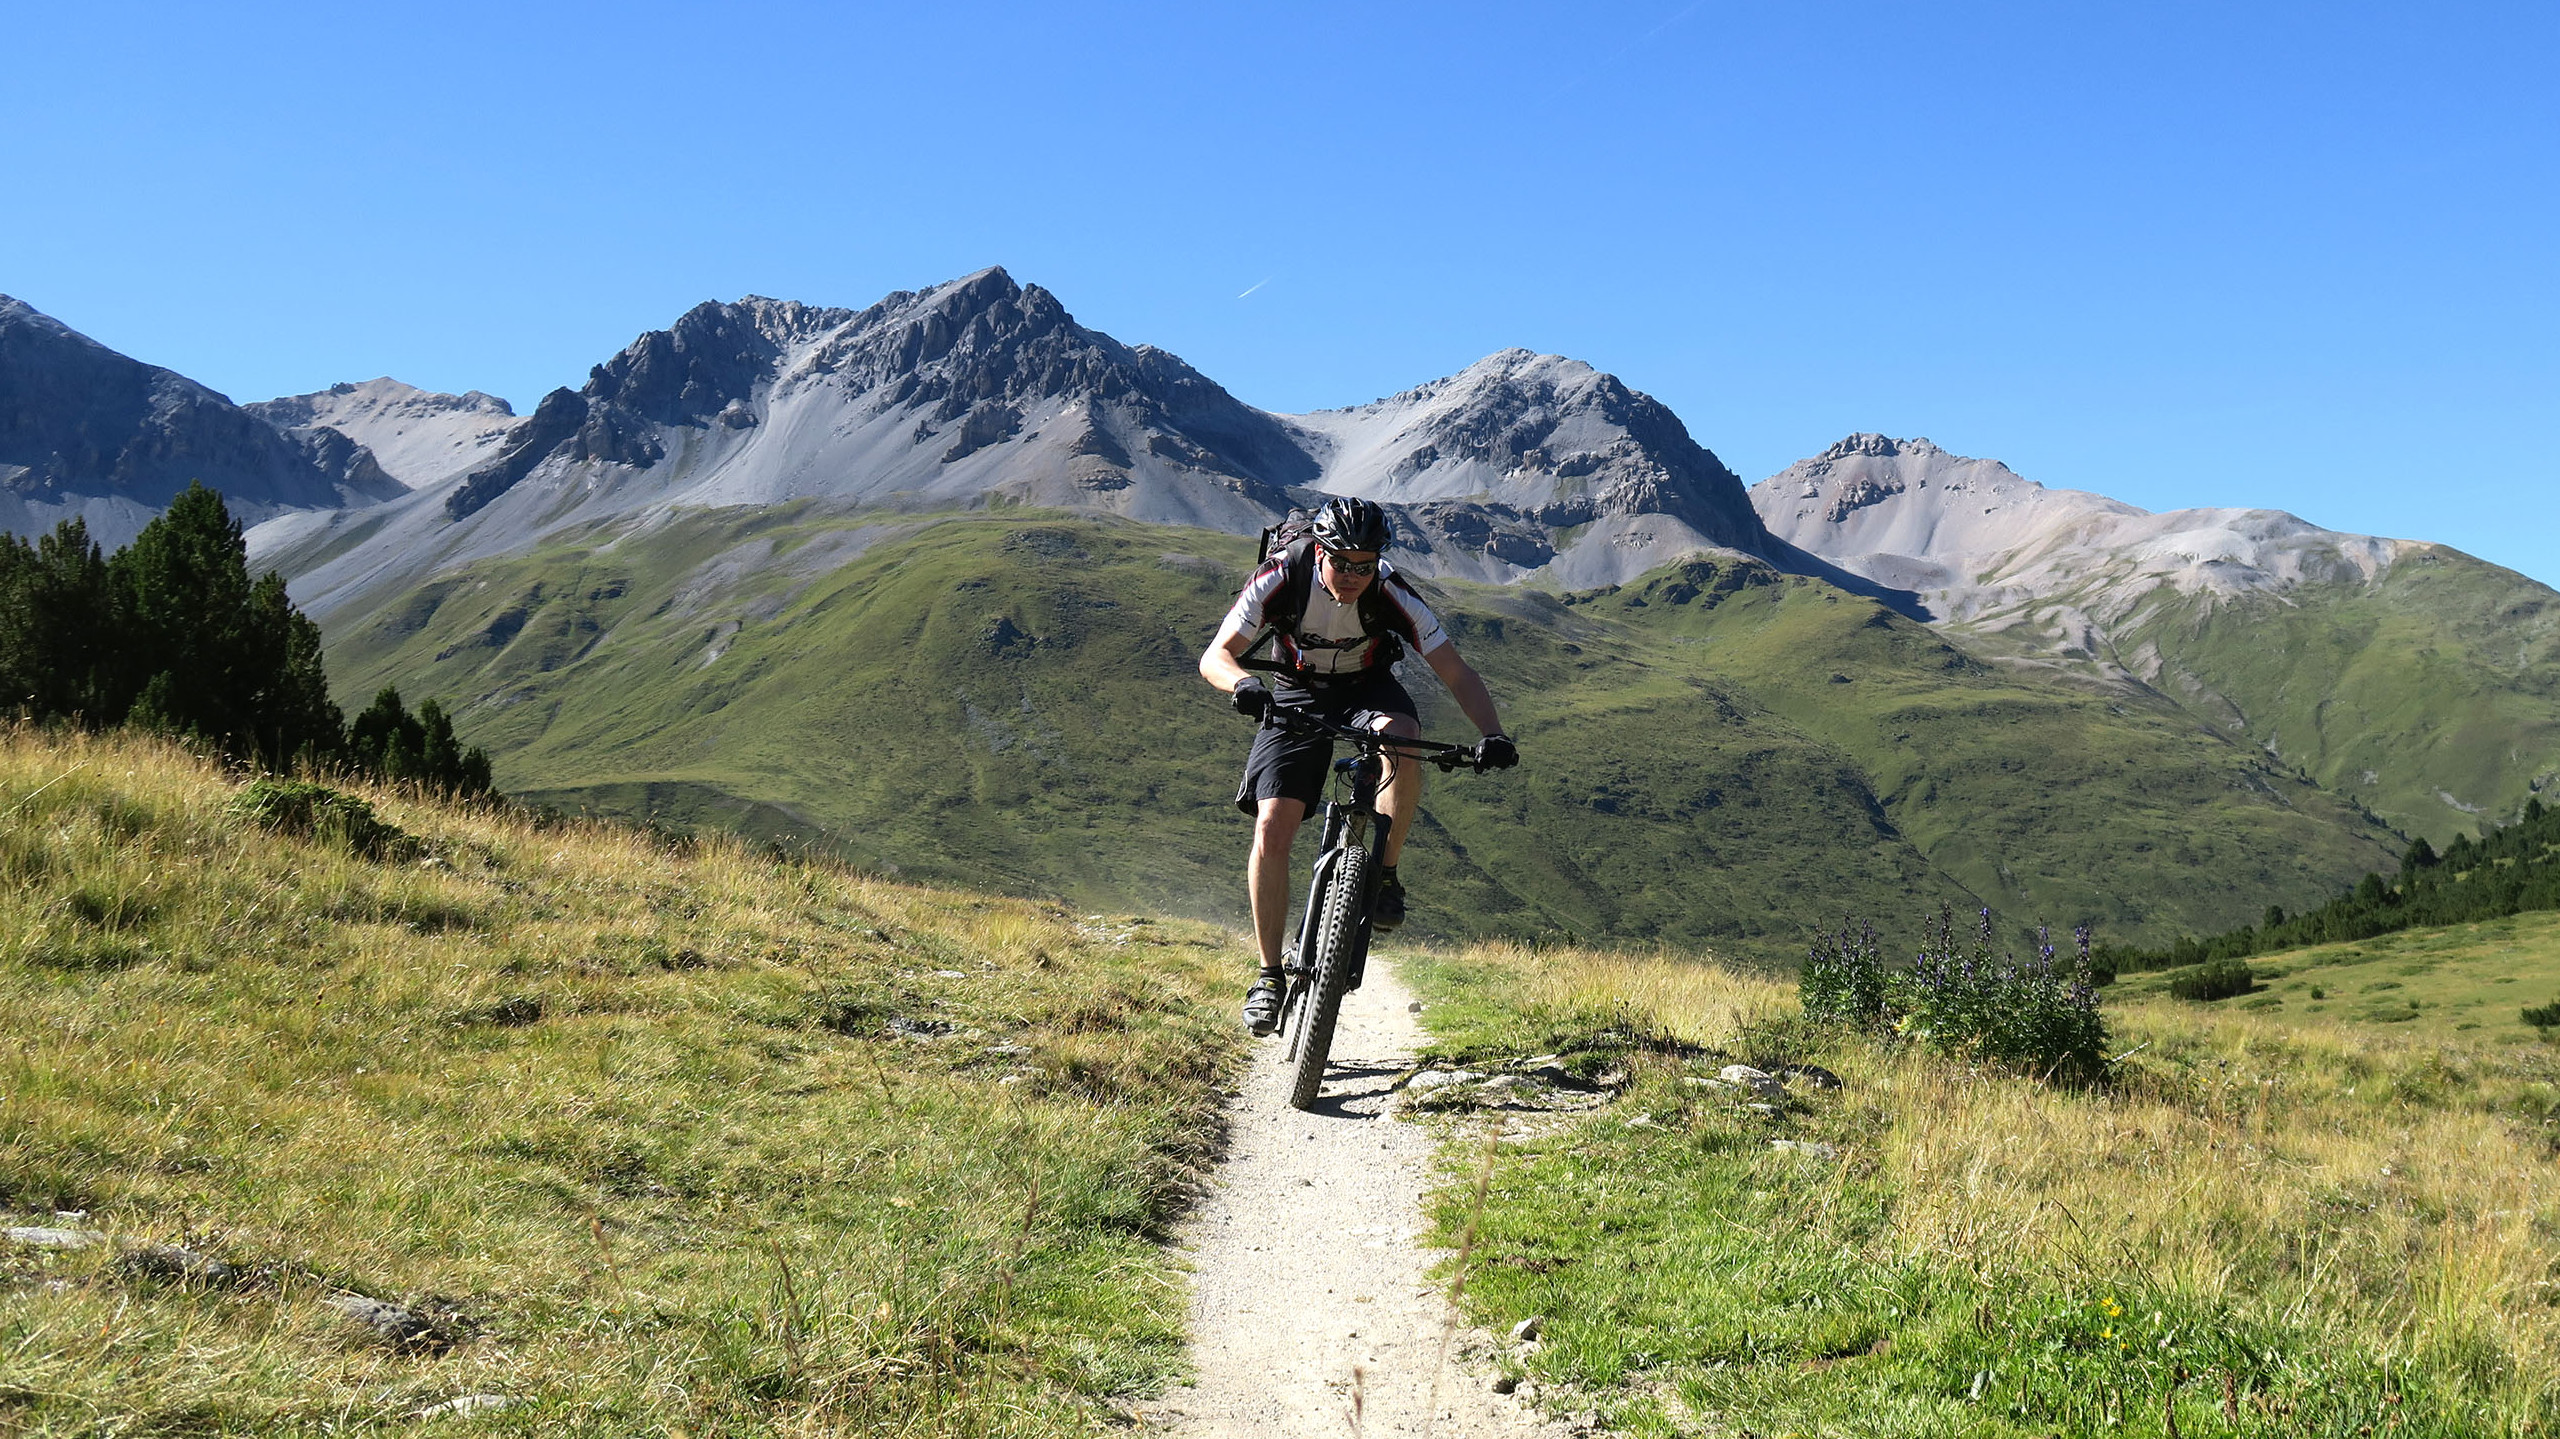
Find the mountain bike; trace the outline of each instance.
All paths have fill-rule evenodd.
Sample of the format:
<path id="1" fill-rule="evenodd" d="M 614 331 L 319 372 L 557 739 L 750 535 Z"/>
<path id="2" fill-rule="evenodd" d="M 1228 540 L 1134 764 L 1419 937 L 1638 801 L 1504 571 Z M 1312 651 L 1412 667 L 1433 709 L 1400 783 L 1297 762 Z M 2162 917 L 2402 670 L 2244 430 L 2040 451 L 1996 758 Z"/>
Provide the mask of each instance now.
<path id="1" fill-rule="evenodd" d="M 1318 1096 L 1343 997 L 1361 986 L 1371 938 L 1371 915 L 1379 881 L 1370 846 L 1371 824 L 1384 821 L 1375 804 L 1387 754 L 1437 765 L 1445 773 L 1463 767 L 1484 770 L 1477 748 L 1392 736 L 1379 731 L 1343 726 L 1303 710 L 1274 705 L 1263 723 L 1299 734 L 1321 734 L 1350 743 L 1354 752 L 1333 760 L 1334 797 L 1326 805 L 1322 843 L 1314 865 L 1296 941 L 1284 951 L 1284 985 L 1278 1032 L 1289 1039 L 1287 1058 L 1294 1067 L 1289 1103 L 1302 1111 L 1311 1107 Z"/>

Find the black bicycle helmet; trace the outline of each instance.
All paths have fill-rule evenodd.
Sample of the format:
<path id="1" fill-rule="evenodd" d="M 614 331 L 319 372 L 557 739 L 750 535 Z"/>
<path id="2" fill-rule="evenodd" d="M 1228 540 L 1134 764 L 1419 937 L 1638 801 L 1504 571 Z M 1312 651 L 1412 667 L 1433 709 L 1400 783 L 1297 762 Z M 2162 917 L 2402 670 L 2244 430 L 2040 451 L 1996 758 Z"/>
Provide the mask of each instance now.
<path id="1" fill-rule="evenodd" d="M 1392 542 L 1392 530 L 1384 510 L 1376 503 L 1363 499 L 1336 498 L 1325 503 L 1316 516 L 1312 529 L 1315 539 L 1324 549 L 1340 552 L 1366 551 L 1377 552 L 1386 550 Z"/>

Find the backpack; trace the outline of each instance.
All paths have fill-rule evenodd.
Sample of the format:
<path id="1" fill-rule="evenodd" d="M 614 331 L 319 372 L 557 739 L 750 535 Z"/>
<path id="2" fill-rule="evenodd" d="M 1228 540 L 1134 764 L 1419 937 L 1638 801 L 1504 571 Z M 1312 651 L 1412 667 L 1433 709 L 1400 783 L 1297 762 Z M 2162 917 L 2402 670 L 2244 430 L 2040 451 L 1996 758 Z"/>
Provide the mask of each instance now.
<path id="1" fill-rule="evenodd" d="M 1313 540 L 1316 515 L 1312 510 L 1293 508 L 1275 525 L 1266 527 L 1261 531 L 1257 567 L 1269 560 L 1274 551 L 1288 549 L 1302 541 Z"/>
<path id="2" fill-rule="evenodd" d="M 1246 651 L 1247 657 L 1282 635 L 1294 635 L 1315 584 L 1314 511 L 1291 508 L 1279 523 L 1262 529 L 1256 572 L 1277 558 L 1284 567 L 1284 581 L 1265 606 L 1265 633 Z M 1404 637 L 1385 596 L 1386 584 L 1404 584 L 1400 576 L 1382 575 L 1362 592 L 1357 607 L 1364 631 L 1386 640 L 1370 670 L 1391 666 L 1404 656 Z"/>

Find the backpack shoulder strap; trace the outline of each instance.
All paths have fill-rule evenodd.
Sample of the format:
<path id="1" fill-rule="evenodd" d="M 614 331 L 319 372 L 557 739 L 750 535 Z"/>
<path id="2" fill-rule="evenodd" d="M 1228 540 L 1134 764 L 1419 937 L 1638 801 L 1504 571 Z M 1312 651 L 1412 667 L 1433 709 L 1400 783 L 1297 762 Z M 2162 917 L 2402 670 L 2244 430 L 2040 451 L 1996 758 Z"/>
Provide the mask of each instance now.
<path id="1" fill-rule="evenodd" d="M 1265 624 L 1270 628 L 1293 635 L 1305 612 L 1314 582 L 1314 543 L 1312 539 L 1302 539 L 1286 547 L 1279 558 L 1283 568 L 1283 581 L 1265 605 Z"/>
<path id="2" fill-rule="evenodd" d="M 1389 571 L 1362 593 L 1360 607 L 1364 628 L 1373 635 L 1384 634 L 1393 636 L 1409 645 L 1419 643 L 1419 635 L 1413 632 L 1411 622 L 1389 596 L 1388 587 L 1392 585 L 1409 594 L 1417 594 L 1400 573 Z"/>

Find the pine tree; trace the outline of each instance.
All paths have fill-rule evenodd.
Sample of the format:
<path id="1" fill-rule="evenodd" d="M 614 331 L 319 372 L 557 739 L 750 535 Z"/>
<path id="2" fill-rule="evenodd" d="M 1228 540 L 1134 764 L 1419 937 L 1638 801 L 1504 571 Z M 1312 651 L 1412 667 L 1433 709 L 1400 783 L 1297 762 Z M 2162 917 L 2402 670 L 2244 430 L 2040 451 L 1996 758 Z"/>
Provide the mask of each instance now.
<path id="1" fill-rule="evenodd" d="M 125 672 L 138 681 L 131 713 L 135 722 L 200 737 L 236 757 L 255 757 L 278 769 L 305 754 L 333 754 L 340 748 L 342 716 L 326 692 L 317 628 L 290 605 L 283 581 L 274 571 L 252 582 L 241 531 L 218 494 L 197 482 L 106 564 L 112 598 L 120 612 Z"/>
<path id="2" fill-rule="evenodd" d="M 377 693 L 370 705 L 347 725 L 347 747 L 350 758 L 361 767 L 392 781 L 410 780 L 418 774 L 423 742 L 423 728 L 409 715 L 396 687 L 386 687 Z"/>
<path id="3" fill-rule="evenodd" d="M 139 678 L 136 718 L 155 727 L 208 739 L 234 755 L 253 748 L 240 639 L 251 590 L 241 532 L 217 493 L 196 482 L 110 561 L 111 581 L 127 617 L 125 657 L 130 673 Z"/>
<path id="4" fill-rule="evenodd" d="M 281 771 L 299 761 L 343 760 L 380 777 L 468 797 L 489 793 L 492 773 L 485 751 L 462 747 L 447 711 L 431 700 L 411 716 L 395 688 L 384 688 L 350 728 L 329 693 L 318 626 L 292 606 L 284 580 L 273 571 L 251 579 L 242 532 L 218 493 L 196 483 L 125 548 L 103 559 L 80 519 L 67 520 L 35 544 L 0 534 L 0 715 L 19 710 L 43 718 L 75 717 L 94 725 L 125 723 L 198 738 L 235 757 Z"/>
<path id="5" fill-rule="evenodd" d="M 118 690 L 114 663 L 117 623 L 108 588 L 106 563 L 81 520 L 74 516 L 31 545 L 15 537 L 0 536 L 0 710 L 22 709 L 41 719 L 77 715 L 97 723 L 119 719 L 130 696 Z"/>
<path id="6" fill-rule="evenodd" d="M 249 645 L 260 680 L 252 701 L 258 752 L 279 770 L 294 760 L 333 756 L 343 748 L 342 714 L 328 693 L 319 626 L 291 606 L 282 577 L 271 570 L 252 587 Z"/>
<path id="7" fill-rule="evenodd" d="M 422 702 L 414 716 L 409 713 L 396 687 L 385 687 L 348 726 L 347 752 L 357 764 L 386 779 L 420 785 L 463 797 L 489 793 L 492 784 L 487 754 L 476 747 L 465 750 L 456 737 L 449 716 L 435 699 Z"/>
<path id="8" fill-rule="evenodd" d="M 418 712 L 418 721 L 422 731 L 422 777 L 431 783 L 450 789 L 459 776 L 462 757 L 450 720 L 436 700 L 430 699 L 421 703 Z"/>

